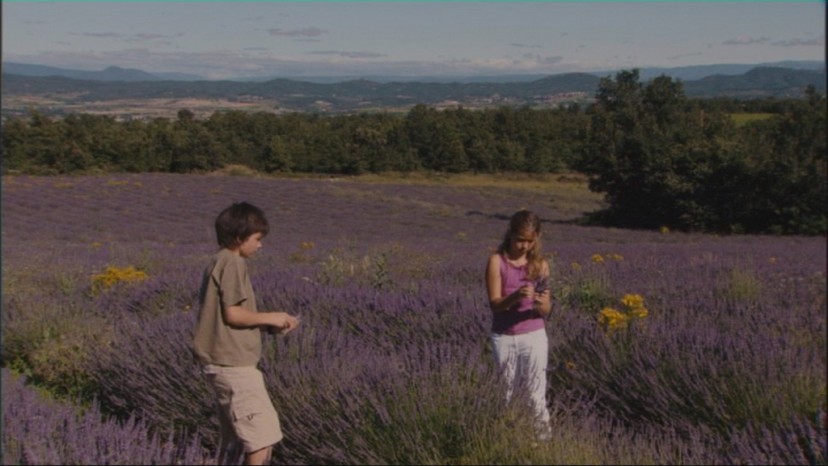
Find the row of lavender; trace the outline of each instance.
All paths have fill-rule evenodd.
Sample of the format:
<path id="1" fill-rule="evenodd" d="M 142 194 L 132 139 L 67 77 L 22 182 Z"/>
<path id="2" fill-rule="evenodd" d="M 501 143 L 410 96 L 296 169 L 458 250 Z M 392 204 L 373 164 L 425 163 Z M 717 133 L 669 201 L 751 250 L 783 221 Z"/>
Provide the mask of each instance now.
<path id="1" fill-rule="evenodd" d="M 16 375 L 4 368 L 2 374 L 3 446 L 0 462 L 6 464 L 209 464 L 211 457 L 195 437 L 190 443 L 179 442 L 172 436 L 164 437 L 148 433 L 151 427 L 138 418 L 130 418 L 122 423 L 106 417 L 97 403 L 82 410 L 68 404 L 45 400 L 36 390 L 26 385 L 25 377 Z"/>
<path id="2" fill-rule="evenodd" d="M 367 185 L 343 181 L 144 175 L 135 177 L 29 178 L 4 179 L 3 266 L 3 364 L 56 391 L 100 400 L 100 423 L 138 419 L 137 439 L 177 437 L 183 446 L 200 437 L 210 452 L 217 432 L 208 392 L 190 358 L 188 346 L 200 269 L 213 249 L 210 224 L 215 213 L 228 202 L 245 199 L 263 206 L 275 227 L 263 253 L 251 262 L 262 306 L 302 313 L 301 331 L 268 341 L 264 370 L 288 437 L 277 451 L 277 460 L 289 463 L 682 463 L 825 463 L 826 457 L 824 414 L 826 392 L 825 245 L 823 238 L 712 237 L 582 228 L 565 224 L 566 216 L 545 199 L 531 205 L 522 191 L 496 192 L 445 187 Z M 487 346 L 488 322 L 481 267 L 506 226 L 504 217 L 521 207 L 537 209 L 545 219 L 545 244 L 554 268 L 556 312 L 547 325 L 552 341 L 549 382 L 557 436 L 549 445 L 533 448 L 521 404 L 505 405 Z M 630 293 L 642 297 L 649 313 L 623 326 L 600 325 L 599 313 Z M 145 276 L 96 290 L 93 283 L 106 267 L 136 266 Z M 4 443 L 24 444 L 26 415 L 4 416 Z M 100 440 L 78 438 L 71 441 L 90 449 Z"/>

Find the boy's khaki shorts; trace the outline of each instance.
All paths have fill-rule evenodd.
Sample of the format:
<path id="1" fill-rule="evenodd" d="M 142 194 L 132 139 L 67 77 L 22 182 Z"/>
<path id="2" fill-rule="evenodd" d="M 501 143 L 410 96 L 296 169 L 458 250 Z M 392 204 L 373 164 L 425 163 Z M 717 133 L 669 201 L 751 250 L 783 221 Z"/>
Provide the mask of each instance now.
<path id="1" fill-rule="evenodd" d="M 265 386 L 262 373 L 255 366 L 231 367 L 208 365 L 204 367 L 204 374 L 208 382 L 215 390 L 221 427 L 222 444 L 227 448 L 241 442 L 245 453 L 251 453 L 275 444 L 282 440 L 283 436 L 278 416 Z"/>

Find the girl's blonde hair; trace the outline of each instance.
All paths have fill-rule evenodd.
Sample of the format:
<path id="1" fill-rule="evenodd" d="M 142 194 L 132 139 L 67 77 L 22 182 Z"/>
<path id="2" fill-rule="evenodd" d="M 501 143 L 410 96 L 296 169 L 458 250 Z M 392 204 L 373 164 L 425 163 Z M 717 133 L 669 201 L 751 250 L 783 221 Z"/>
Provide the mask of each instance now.
<path id="1" fill-rule="evenodd" d="M 534 213 L 528 210 L 520 210 L 511 217 L 509 227 L 501 243 L 498 248 L 498 253 L 503 254 L 509 249 L 513 237 L 525 231 L 531 231 L 536 235 L 536 239 L 532 247 L 527 254 L 527 270 L 526 277 L 531 280 L 536 280 L 540 278 L 543 260 L 542 253 L 542 246 L 540 237 L 541 229 L 540 218 Z"/>

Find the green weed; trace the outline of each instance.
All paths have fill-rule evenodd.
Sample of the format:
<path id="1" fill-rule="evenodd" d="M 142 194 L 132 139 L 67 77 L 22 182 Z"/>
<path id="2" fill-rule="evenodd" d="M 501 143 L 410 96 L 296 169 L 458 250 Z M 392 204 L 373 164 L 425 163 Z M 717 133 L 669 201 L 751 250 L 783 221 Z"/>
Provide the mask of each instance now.
<path id="1" fill-rule="evenodd" d="M 717 294 L 722 298 L 732 302 L 736 302 L 749 303 L 758 301 L 762 292 L 762 284 L 753 271 L 740 268 L 735 268 L 723 274 L 719 279 Z"/>

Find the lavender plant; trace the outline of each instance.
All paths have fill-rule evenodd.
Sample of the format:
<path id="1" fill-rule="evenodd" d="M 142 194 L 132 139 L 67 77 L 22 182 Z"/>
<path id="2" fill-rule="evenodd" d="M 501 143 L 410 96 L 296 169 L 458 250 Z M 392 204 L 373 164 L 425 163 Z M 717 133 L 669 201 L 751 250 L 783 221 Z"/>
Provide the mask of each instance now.
<path id="1" fill-rule="evenodd" d="M 208 464 L 212 459 L 200 445 L 197 438 L 151 435 L 145 422 L 130 417 L 122 423 L 107 417 L 95 403 L 83 410 L 69 404 L 47 399 L 26 384 L 26 377 L 16 376 L 6 369 L 2 369 L 2 426 L 3 448 L 0 460 L 1 464 L 121 464 L 125 465 L 148 464 Z"/>
<path id="2" fill-rule="evenodd" d="M 547 325 L 550 341 L 549 394 L 556 436 L 548 444 L 534 445 L 521 401 L 506 405 L 487 342 L 490 322 L 483 280 L 484 260 L 500 240 L 509 214 L 526 205 L 525 191 L 357 182 L 346 179 L 293 179 L 147 174 L 48 178 L 18 177 L 3 185 L 3 366 L 29 374 L 28 380 L 55 392 L 86 393 L 89 409 L 143 426 L 132 434 L 198 438 L 209 452 L 218 436 L 211 398 L 190 356 L 189 344 L 200 272 L 215 247 L 211 223 L 216 211 L 241 198 L 263 206 L 275 228 L 250 266 L 261 308 L 302 314 L 302 327 L 286 337 L 266 337 L 265 375 L 287 435 L 276 451 L 276 461 L 295 464 L 408 463 L 516 463 L 825 464 L 826 365 L 826 243 L 818 238 L 733 236 L 729 237 L 588 228 L 567 223 L 568 216 L 543 199 L 534 208 L 544 219 L 544 242 L 553 264 L 551 286 L 556 308 Z M 626 295 L 643 297 L 648 314 L 617 327 L 600 324 L 604 307 L 620 308 Z M 147 279 L 89 293 L 92 278 L 108 266 L 146 271 Z"/>
<path id="3" fill-rule="evenodd" d="M 195 323 L 195 311 L 188 311 L 152 318 L 140 316 L 123 317 L 116 331 L 111 345 L 101 348 L 95 359 L 90 361 L 88 369 L 96 379 L 101 404 L 108 412 L 123 419 L 133 416 L 138 417 L 155 431 L 167 435 L 179 431 L 183 431 L 203 437 L 216 436 L 218 423 L 211 415 L 213 408 L 212 394 L 202 378 L 191 352 L 192 329 Z"/>

